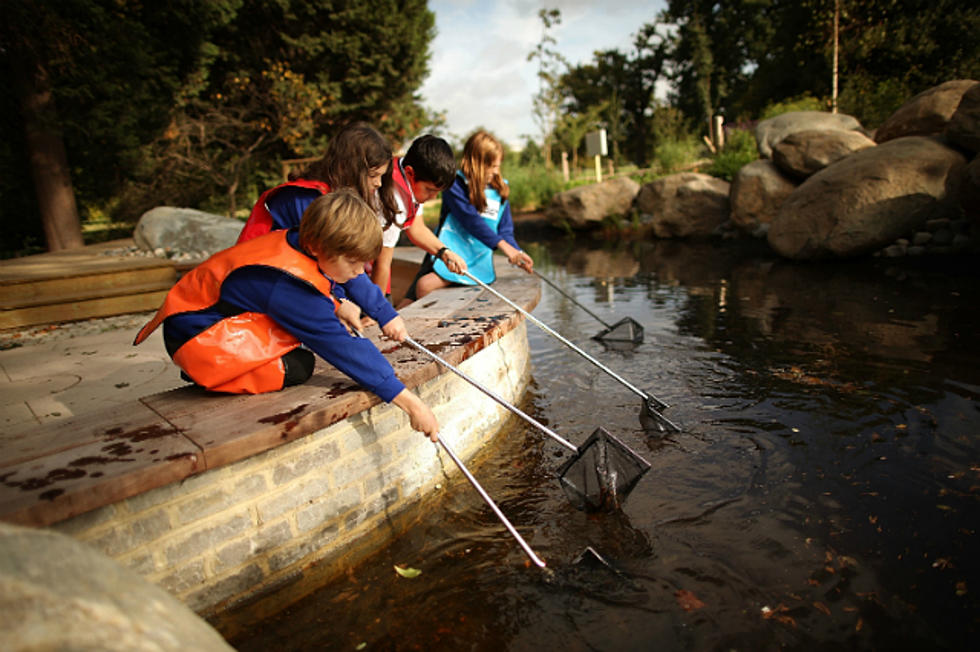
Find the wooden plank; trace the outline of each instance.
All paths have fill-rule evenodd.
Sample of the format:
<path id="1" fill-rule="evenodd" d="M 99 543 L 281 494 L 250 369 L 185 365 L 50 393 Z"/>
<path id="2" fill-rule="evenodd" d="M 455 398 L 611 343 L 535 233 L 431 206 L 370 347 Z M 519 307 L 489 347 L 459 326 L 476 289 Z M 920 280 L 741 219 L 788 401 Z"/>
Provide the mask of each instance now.
<path id="1" fill-rule="evenodd" d="M 11 259 L 0 260 L 0 287 L 10 284 L 61 278 L 69 274 L 74 275 L 111 273 L 122 270 L 136 270 L 172 266 L 174 262 L 150 256 L 126 256 L 110 255 L 103 253 L 113 247 L 132 245 L 132 240 L 124 240 L 58 252 L 51 252 Z"/>
<path id="2" fill-rule="evenodd" d="M 20 282 L 11 282 L 0 287 L 0 308 L 9 308 L 69 302 L 86 299 L 113 296 L 129 293 L 139 293 L 162 288 L 169 289 L 177 280 L 176 268 L 170 264 L 137 270 L 123 269 L 98 274 L 68 275 L 58 278 L 31 280 Z"/>
<path id="3" fill-rule="evenodd" d="M 305 384 L 263 395 L 224 395 L 209 393 L 199 388 L 187 387 L 147 397 L 141 400 L 156 412 L 162 415 L 200 448 L 207 468 L 220 467 L 265 451 L 335 423 L 381 402 L 376 396 L 359 388 L 349 378 L 320 360 L 313 378 Z"/>
<path id="4" fill-rule="evenodd" d="M 199 449 L 169 424 L 147 410 L 132 406 L 132 412 L 140 414 L 121 425 L 119 421 L 102 423 L 102 434 L 92 440 L 92 431 L 75 445 L 49 441 L 54 447 L 46 454 L 38 454 L 0 467 L 0 516 L 4 521 L 33 526 L 44 526 L 185 478 L 204 469 Z M 67 424 L 59 423 L 58 428 L 65 428 Z"/>
<path id="5" fill-rule="evenodd" d="M 156 310 L 162 303 L 169 289 L 162 289 L 155 291 L 113 297 L 85 300 L 64 304 L 37 306 L 0 311 L 0 329 L 20 328 L 27 326 L 61 322 Z"/>

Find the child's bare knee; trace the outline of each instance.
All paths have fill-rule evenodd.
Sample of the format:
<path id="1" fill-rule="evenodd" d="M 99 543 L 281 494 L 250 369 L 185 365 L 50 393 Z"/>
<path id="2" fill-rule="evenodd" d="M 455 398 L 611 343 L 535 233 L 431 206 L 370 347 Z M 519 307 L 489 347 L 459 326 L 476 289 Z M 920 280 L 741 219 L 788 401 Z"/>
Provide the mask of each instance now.
<path id="1" fill-rule="evenodd" d="M 419 279 L 417 286 L 417 296 L 420 298 L 441 287 L 445 286 L 446 282 L 434 273 L 429 273 Z"/>

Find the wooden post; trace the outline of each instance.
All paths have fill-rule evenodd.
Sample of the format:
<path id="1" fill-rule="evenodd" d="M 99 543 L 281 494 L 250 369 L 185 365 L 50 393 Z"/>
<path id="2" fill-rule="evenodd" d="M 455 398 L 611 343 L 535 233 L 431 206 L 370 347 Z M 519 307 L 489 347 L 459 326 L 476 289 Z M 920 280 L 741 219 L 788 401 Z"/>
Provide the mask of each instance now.
<path id="1" fill-rule="evenodd" d="M 725 140 L 723 126 L 723 117 L 719 115 L 715 115 L 713 118 L 712 127 L 712 139 L 717 150 L 720 150 L 724 148 Z"/>
<path id="2" fill-rule="evenodd" d="M 832 87 L 831 112 L 836 114 L 838 111 L 838 93 L 839 65 L 839 26 L 840 4 L 839 0 L 835 0 L 833 26 L 833 54 L 832 77 Z"/>
<path id="3" fill-rule="evenodd" d="M 602 181 L 601 162 L 601 157 L 597 153 L 594 157 L 595 167 L 595 171 L 596 179 L 597 183 Z"/>
<path id="4" fill-rule="evenodd" d="M 562 161 L 562 172 L 564 180 L 567 185 L 570 179 L 569 165 L 568 160 L 568 155 L 567 151 L 562 151 L 561 155 Z"/>

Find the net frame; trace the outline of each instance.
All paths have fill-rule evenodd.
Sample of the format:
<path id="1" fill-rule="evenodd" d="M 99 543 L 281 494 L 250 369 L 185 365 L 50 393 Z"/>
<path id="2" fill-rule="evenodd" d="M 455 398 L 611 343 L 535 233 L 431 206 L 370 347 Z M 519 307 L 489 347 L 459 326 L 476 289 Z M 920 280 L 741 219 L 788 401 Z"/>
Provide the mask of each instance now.
<path id="1" fill-rule="evenodd" d="M 570 502 L 578 509 L 585 511 L 593 511 L 619 509 L 639 481 L 650 468 L 650 464 L 617 438 L 602 427 L 598 427 L 578 449 L 576 453 L 560 467 L 558 472 L 561 485 Z"/>
<path id="2" fill-rule="evenodd" d="M 639 422 L 645 431 L 651 433 L 658 433 L 662 435 L 673 433 L 681 432 L 680 428 L 664 416 L 661 411 L 665 406 L 657 403 L 651 398 L 644 400 L 639 415 Z"/>
<path id="3" fill-rule="evenodd" d="M 630 317 L 624 317 L 615 323 L 607 327 L 591 338 L 601 342 L 631 344 L 636 345 L 642 343 L 644 338 L 644 328 L 640 323 Z"/>

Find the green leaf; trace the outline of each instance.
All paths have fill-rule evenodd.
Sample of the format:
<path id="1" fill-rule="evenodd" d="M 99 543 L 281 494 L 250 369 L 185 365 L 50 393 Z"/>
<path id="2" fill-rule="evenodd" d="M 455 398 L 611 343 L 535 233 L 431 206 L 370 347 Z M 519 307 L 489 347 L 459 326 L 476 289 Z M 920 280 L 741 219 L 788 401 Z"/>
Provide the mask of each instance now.
<path id="1" fill-rule="evenodd" d="M 394 570 L 401 576 L 410 579 L 417 577 L 421 574 L 421 570 L 413 568 L 407 568 L 396 565 L 394 565 Z"/>

